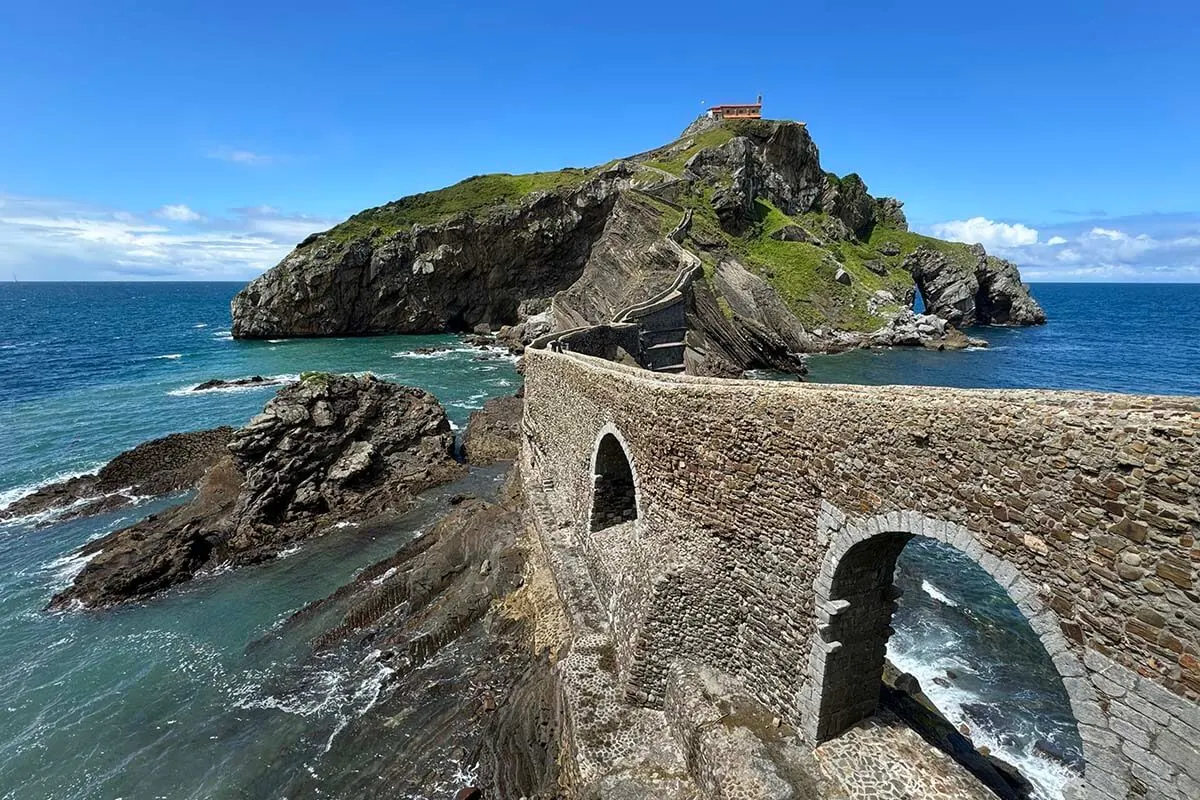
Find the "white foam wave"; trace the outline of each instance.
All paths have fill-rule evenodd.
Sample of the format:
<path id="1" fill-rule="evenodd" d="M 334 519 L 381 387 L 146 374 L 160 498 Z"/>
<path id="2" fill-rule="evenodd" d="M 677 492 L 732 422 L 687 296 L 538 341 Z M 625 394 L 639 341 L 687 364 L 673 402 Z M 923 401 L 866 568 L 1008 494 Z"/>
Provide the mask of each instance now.
<path id="1" fill-rule="evenodd" d="M 443 359 L 451 357 L 457 354 L 475 352 L 477 348 L 465 347 L 451 347 L 453 348 L 436 349 L 431 352 L 401 351 L 396 352 L 391 355 L 392 358 L 401 359 L 428 360 L 433 359 Z"/>
<path id="2" fill-rule="evenodd" d="M 298 692 L 290 692 L 284 696 L 261 693 L 261 686 L 243 686 L 234 699 L 234 706 L 243 709 L 268 709 L 304 717 L 332 717 L 334 726 L 325 744 L 324 752 L 329 752 L 336 737 L 353 719 L 366 713 L 378 703 L 382 696 L 389 677 L 396 672 L 393 668 L 377 661 L 381 651 L 375 650 L 360 663 L 375 666 L 369 675 L 363 676 L 358 669 L 330 669 L 317 672 L 315 683 Z"/>
<path id="3" fill-rule="evenodd" d="M 301 545 L 297 544 L 283 549 L 277 554 L 276 559 L 284 559 L 301 551 Z"/>
<path id="4" fill-rule="evenodd" d="M 221 330 L 213 332 L 213 338 L 218 340 L 227 341 L 232 341 L 233 337 L 230 330 Z"/>
<path id="5" fill-rule="evenodd" d="M 97 462 L 78 471 L 64 471 L 37 482 L 21 485 L 8 489 L 0 491 L 0 511 L 4 510 L 17 501 L 49 485 L 88 475 L 93 473 L 103 466 L 105 462 Z"/>
<path id="6" fill-rule="evenodd" d="M 459 408 L 475 410 L 483 407 L 483 401 L 489 397 L 489 392 L 482 392 L 473 394 L 465 401 L 450 403 L 448 405 Z"/>
<path id="7" fill-rule="evenodd" d="M 53 573 L 51 580 L 52 591 L 57 592 L 70 586 L 74 579 L 92 559 L 96 558 L 103 550 L 98 550 L 85 555 L 79 554 L 75 551 L 59 557 L 43 565 L 43 571 Z"/>
<path id="8" fill-rule="evenodd" d="M 964 713 L 963 706 L 967 704 L 987 703 L 986 699 L 953 683 L 944 680 L 948 669 L 960 673 L 971 672 L 970 668 L 951 657 L 923 658 L 929 649 L 911 652 L 898 651 L 890 641 L 886 657 L 901 671 L 910 673 L 918 679 L 922 690 L 949 721 L 957 727 L 966 725 L 971 732 L 969 737 L 976 747 L 985 746 L 993 753 L 1016 766 L 1034 787 L 1034 796 L 1040 800 L 1063 800 L 1065 787 L 1080 778 L 1079 774 L 1066 765 L 1048 758 L 1033 750 L 1033 739 L 1023 747 L 1006 744 L 997 733 L 978 725 Z M 944 653 L 954 648 L 938 648 Z"/>
<path id="9" fill-rule="evenodd" d="M 196 389 L 202 384 L 198 383 L 167 391 L 166 395 L 178 397 L 198 396 L 213 393 L 234 393 L 252 391 L 258 391 L 269 388 L 276 389 L 283 383 L 299 380 L 299 374 L 282 374 L 278 375 L 264 376 L 265 380 L 261 383 L 214 387 L 209 389 Z M 238 378 L 233 380 L 244 380 L 244 378 Z"/>
<path id="10" fill-rule="evenodd" d="M 939 588 L 927 580 L 922 580 L 921 589 L 930 597 L 936 601 L 948 606 L 958 608 L 959 604 L 951 599 Z"/>
<path id="11" fill-rule="evenodd" d="M 178 353 L 168 354 L 152 357 L 156 360 L 177 360 L 182 358 L 182 354 Z"/>
<path id="12" fill-rule="evenodd" d="M 372 585 L 381 585 L 396 573 L 398 569 L 397 567 L 391 567 L 377 578 L 371 581 Z"/>
<path id="13" fill-rule="evenodd" d="M 197 323 L 193 325 L 193 328 L 200 329 L 208 327 L 207 323 Z"/>

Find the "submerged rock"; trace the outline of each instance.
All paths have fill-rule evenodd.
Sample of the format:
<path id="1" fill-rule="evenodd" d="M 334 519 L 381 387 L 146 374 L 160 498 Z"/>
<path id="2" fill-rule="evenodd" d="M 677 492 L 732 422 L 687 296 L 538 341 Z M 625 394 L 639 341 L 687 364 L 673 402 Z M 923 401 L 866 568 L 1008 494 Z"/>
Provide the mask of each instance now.
<path id="1" fill-rule="evenodd" d="M 191 391 L 199 392 L 233 388 L 283 385 L 289 382 L 289 378 L 278 377 L 266 378 L 260 375 L 256 375 L 251 377 L 228 380 L 222 379 L 211 379 L 193 387 Z"/>
<path id="2" fill-rule="evenodd" d="M 463 441 L 463 451 L 467 462 L 473 466 L 484 466 L 500 461 L 512 461 L 518 456 L 520 447 L 520 426 L 524 407 L 523 396 L 520 392 L 515 396 L 494 398 L 486 402 L 483 409 L 471 414 Z"/>
<path id="3" fill-rule="evenodd" d="M 285 626 L 307 626 L 314 620 L 332 621 L 313 643 L 318 654 L 338 648 L 357 661 L 377 653 L 388 665 L 387 681 L 379 688 L 380 700 L 372 716 L 352 718 L 333 744 L 335 758 L 372 760 L 369 794 L 387 786 L 388 795 L 421 794 L 454 780 L 458 764 L 478 764 L 478 775 L 468 784 L 449 791 L 504 800 L 557 796 L 559 760 L 559 694 L 550 659 L 566 634 L 553 620 L 562 614 L 540 547 L 524 524 L 522 492 L 515 468 L 497 499 L 461 498 L 430 530 L 356 576 L 352 582 L 296 613 Z M 404 754 L 379 767 L 377 757 L 380 735 L 399 735 Z"/>
<path id="4" fill-rule="evenodd" d="M 193 488 L 207 470 L 223 456 L 234 429 L 229 426 L 209 430 L 173 434 L 146 442 L 120 454 L 97 472 L 46 486 L 0 510 L 0 520 L 9 520 L 36 515 L 45 515 L 47 522 L 58 522 L 97 514 L 131 505 L 142 499 Z"/>
<path id="5" fill-rule="evenodd" d="M 444 412 L 432 394 L 365 377 L 310 374 L 279 392 L 254 419 L 229 437 L 226 454 L 208 469 L 193 500 L 85 545 L 77 553 L 90 559 L 69 588 L 54 597 L 50 607 L 107 605 L 148 596 L 194 576 L 198 571 L 219 564 L 238 566 L 271 558 L 287 546 L 333 526 L 407 508 L 419 491 L 456 478 L 464 469 L 453 460 L 453 435 Z"/>

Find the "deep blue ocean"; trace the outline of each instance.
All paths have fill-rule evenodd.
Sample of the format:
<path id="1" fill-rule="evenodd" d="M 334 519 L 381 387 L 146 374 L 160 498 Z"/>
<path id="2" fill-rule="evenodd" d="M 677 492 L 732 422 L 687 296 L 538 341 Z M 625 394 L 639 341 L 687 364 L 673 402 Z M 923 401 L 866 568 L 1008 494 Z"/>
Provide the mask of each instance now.
<path id="1" fill-rule="evenodd" d="M 393 532 L 323 536 L 270 564 L 204 577 L 147 603 L 97 614 L 43 612 L 45 603 L 81 566 L 69 556 L 75 548 L 173 501 L 162 498 L 121 513 L 34 529 L 30 521 L 0 527 L 0 798 L 194 798 L 273 797 L 299 776 L 309 783 L 305 796 L 364 797 L 344 777 L 363 765 L 345 763 L 332 744 L 348 720 L 367 713 L 389 689 L 384 675 L 363 673 L 357 664 L 306 663 L 304 641 L 284 633 L 268 652 L 253 646 L 304 604 L 325 595 L 411 537 L 430 521 L 419 510 Z M 229 301 L 240 286 L 226 283 L 8 284 L 0 284 L 0 507 L 50 480 L 94 469 L 124 449 L 171 432 L 246 422 L 270 398 L 273 388 L 193 392 L 192 387 L 211 378 L 292 375 L 308 370 L 372 373 L 435 392 L 458 427 L 489 397 L 512 392 L 520 382 L 512 360 L 470 349 L 451 336 L 234 342 L 229 333 Z M 810 360 L 812 381 L 1087 389 L 1200 395 L 1200 286 L 1040 285 L 1032 287 L 1051 319 L 1044 328 L 976 330 L 992 347 L 955 353 L 908 350 L 858 352 Z M 1076 746 L 1060 685 L 1019 613 L 976 566 L 916 542 L 905 550 L 898 582 L 905 588 L 889 652 L 953 718 L 971 726 L 975 740 L 1018 763 L 1051 798 L 1067 772 L 1034 751 L 1039 738 L 1069 755 Z M 404 758 L 391 747 L 370 757 Z M 431 354 L 413 352 L 429 345 L 451 348 Z M 300 696 L 287 687 L 303 679 L 307 688 Z M 378 796 L 401 797 L 381 786 Z"/>

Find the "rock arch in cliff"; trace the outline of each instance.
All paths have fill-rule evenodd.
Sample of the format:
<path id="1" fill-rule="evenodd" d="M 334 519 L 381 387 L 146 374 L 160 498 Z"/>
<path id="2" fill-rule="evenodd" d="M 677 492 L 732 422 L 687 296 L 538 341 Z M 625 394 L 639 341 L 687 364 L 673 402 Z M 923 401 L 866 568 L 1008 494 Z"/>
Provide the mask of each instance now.
<path id="1" fill-rule="evenodd" d="M 591 532 L 601 531 L 619 524 L 636 520 L 639 515 L 636 474 L 623 437 L 613 425 L 606 425 L 599 434 L 593 450 L 592 463 L 593 488 L 589 523 Z"/>
<path id="2" fill-rule="evenodd" d="M 815 744 L 835 737 L 874 712 L 878 703 L 887 643 L 892 632 L 891 623 L 900 591 L 893 583 L 894 567 L 903 548 L 914 537 L 925 536 L 964 553 L 990 575 L 1012 599 L 1038 637 L 1064 685 L 1076 724 L 1097 701 L 1089 682 L 1075 679 L 1085 674 L 1084 666 L 1068 646 L 1055 613 L 1038 599 L 1036 587 L 1011 564 L 992 556 L 964 527 L 908 512 L 885 515 L 842 526 L 830 542 L 813 589 L 818 626 L 809 661 L 808 692 L 802 719 L 805 734 Z M 1091 760 L 1089 742 L 1083 740 L 1085 768 Z"/>

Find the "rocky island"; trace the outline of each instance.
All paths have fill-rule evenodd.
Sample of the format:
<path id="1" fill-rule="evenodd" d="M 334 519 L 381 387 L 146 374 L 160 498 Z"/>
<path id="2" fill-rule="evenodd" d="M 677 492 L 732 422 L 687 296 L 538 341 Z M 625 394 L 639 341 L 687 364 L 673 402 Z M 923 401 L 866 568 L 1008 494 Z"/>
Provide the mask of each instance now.
<path id="1" fill-rule="evenodd" d="M 313 653 L 336 647 L 387 665 L 395 718 L 429 720 L 385 778 L 398 789 L 418 791 L 445 771 L 447 745 L 475 770 L 463 779 L 458 798 L 776 798 L 1031 797 L 1033 785 L 938 714 L 915 679 L 886 665 L 898 554 L 916 536 L 956 549 L 993 578 L 1025 620 L 1063 686 L 1082 755 L 1063 762 L 1067 798 L 1193 797 L 1200 754 L 1186 737 L 1200 729 L 1196 567 L 1186 559 L 1197 517 L 1197 405 L 1186 399 L 1064 393 L 841 386 L 728 380 L 755 366 L 802 372 L 804 354 L 873 346 L 965 347 L 965 328 L 1045 322 L 1013 265 L 972 246 L 911 233 L 897 200 L 872 197 L 859 177 L 826 174 L 802 123 L 701 119 L 671 145 L 588 170 L 483 177 L 369 210 L 312 238 L 233 299 L 234 331 L 239 338 L 478 331 L 525 350 L 525 389 L 474 414 L 460 450 L 432 396 L 369 378 L 307 374 L 229 438 L 188 503 L 84 546 L 89 563 L 53 606 L 97 606 L 147 597 L 216 564 L 252 564 L 343 522 L 370 522 L 409 505 L 416 493 L 463 476 L 469 463 L 514 462 L 497 497 L 454 496 L 439 523 L 287 622 L 330 621 L 312 640 Z M 351 721 L 336 746 L 372 748 L 372 729 Z M 441 663 L 443 681 L 422 681 L 421 667 Z"/>
<path id="2" fill-rule="evenodd" d="M 1024 325 L 1045 322 L 1044 312 L 1022 284 L 1015 264 L 988 255 L 980 246 L 941 241 L 909 231 L 899 200 L 873 197 L 857 174 L 840 177 L 822 170 L 817 147 L 803 123 L 763 120 L 722 120 L 703 117 L 668 145 L 596 167 L 523 175 L 486 175 L 363 211 L 328 231 L 309 236 L 282 262 L 246 287 L 232 302 L 234 337 L 259 338 L 491 330 L 519 346 L 546 332 L 609 322 L 617 311 L 667 291 L 689 271 L 684 327 L 673 340 L 692 374 L 732 375 L 757 366 L 802 372 L 802 354 L 869 346 L 919 345 L 960 348 L 970 343 L 960 329 L 980 325 Z M 929 319 L 920 324 L 909 314 L 919 290 Z"/>

